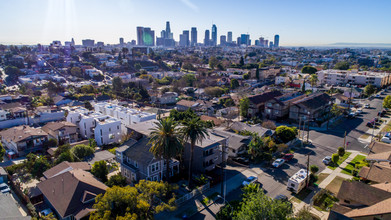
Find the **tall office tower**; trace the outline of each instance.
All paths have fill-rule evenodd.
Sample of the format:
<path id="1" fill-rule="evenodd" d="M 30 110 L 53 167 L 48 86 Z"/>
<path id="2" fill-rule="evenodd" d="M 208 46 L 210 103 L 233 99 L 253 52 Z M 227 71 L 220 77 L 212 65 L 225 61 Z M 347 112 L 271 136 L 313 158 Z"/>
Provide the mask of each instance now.
<path id="1" fill-rule="evenodd" d="M 265 44 L 264 39 L 265 38 L 261 37 L 259 39 L 259 46 L 264 47 Z"/>
<path id="2" fill-rule="evenodd" d="M 257 46 L 261 45 L 259 43 L 259 40 L 255 40 L 255 45 Z"/>
<path id="3" fill-rule="evenodd" d="M 184 30 L 183 33 L 183 34 L 185 37 L 185 45 L 186 47 L 190 45 L 190 40 L 189 39 L 190 35 L 188 30 Z"/>
<path id="4" fill-rule="evenodd" d="M 170 22 L 168 21 L 166 22 L 166 26 L 165 35 L 166 33 L 165 38 L 168 39 L 172 39 L 172 35 L 173 36 L 171 32 L 170 26 Z"/>
<path id="5" fill-rule="evenodd" d="M 230 30 L 227 34 L 227 41 L 228 43 L 232 43 L 232 33 Z"/>
<path id="6" fill-rule="evenodd" d="M 246 34 L 241 34 L 240 40 L 240 44 L 242 45 L 246 45 L 247 46 L 251 44 L 250 41 L 250 35 Z"/>
<path id="7" fill-rule="evenodd" d="M 238 37 L 237 40 L 237 42 L 236 42 L 239 47 L 241 44 L 241 37 Z"/>
<path id="8" fill-rule="evenodd" d="M 153 30 L 150 29 L 152 28 L 146 27 L 137 27 L 137 41 L 138 45 L 143 46 L 154 46 L 155 44 L 155 34 Z"/>
<path id="9" fill-rule="evenodd" d="M 119 38 L 119 42 L 121 46 L 124 45 L 124 38 L 120 37 L 122 38 Z"/>
<path id="10" fill-rule="evenodd" d="M 164 39 L 166 38 L 166 32 L 167 31 L 163 30 L 161 32 L 161 38 Z"/>
<path id="11" fill-rule="evenodd" d="M 212 27 L 212 45 L 215 46 L 217 45 L 217 28 L 215 24 L 213 24 Z"/>
<path id="12" fill-rule="evenodd" d="M 196 46 L 197 44 L 197 31 L 196 27 L 192 27 L 191 30 L 191 46 Z"/>
<path id="13" fill-rule="evenodd" d="M 93 47 L 95 45 L 95 41 L 91 39 L 84 39 L 86 40 L 82 40 L 82 45 L 85 47 Z"/>
<path id="14" fill-rule="evenodd" d="M 274 38 L 274 47 L 278 48 L 279 46 L 279 35 L 275 35 Z"/>
<path id="15" fill-rule="evenodd" d="M 273 42 L 271 40 L 269 43 L 269 48 L 273 48 L 274 46 Z"/>
<path id="16" fill-rule="evenodd" d="M 205 31 L 204 46 L 209 46 L 210 44 L 210 31 L 208 30 Z"/>
<path id="17" fill-rule="evenodd" d="M 74 38 L 72 38 L 71 43 L 72 46 L 75 46 L 75 43 Z"/>
<path id="18" fill-rule="evenodd" d="M 269 41 L 267 40 L 264 41 L 264 46 L 267 47 L 268 47 L 269 43 Z"/>
<path id="19" fill-rule="evenodd" d="M 226 36 L 225 35 L 221 35 L 220 38 L 220 44 L 221 46 L 225 46 L 226 44 Z"/>

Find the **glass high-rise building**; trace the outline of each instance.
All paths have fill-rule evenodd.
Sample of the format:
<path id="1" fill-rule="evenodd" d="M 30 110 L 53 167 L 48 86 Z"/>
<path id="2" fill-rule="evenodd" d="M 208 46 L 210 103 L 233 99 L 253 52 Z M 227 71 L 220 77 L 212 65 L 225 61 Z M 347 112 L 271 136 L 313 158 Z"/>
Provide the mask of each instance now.
<path id="1" fill-rule="evenodd" d="M 209 46 L 210 44 L 210 32 L 211 31 L 207 30 L 205 32 L 204 42 L 204 46 Z"/>
<path id="2" fill-rule="evenodd" d="M 197 42 L 197 29 L 196 27 L 192 27 L 191 30 L 191 44 L 189 45 L 193 46 L 196 46 Z"/>
<path id="3" fill-rule="evenodd" d="M 153 30 L 150 29 L 152 28 L 146 27 L 139 27 L 141 26 L 137 27 L 137 41 L 138 45 L 143 46 L 154 46 L 155 44 L 155 34 Z"/>
<path id="4" fill-rule="evenodd" d="M 212 27 L 212 45 L 215 46 L 217 45 L 217 28 L 215 24 L 213 24 Z"/>
<path id="5" fill-rule="evenodd" d="M 279 46 L 279 35 L 275 35 L 274 38 L 274 47 L 278 48 Z"/>
<path id="6" fill-rule="evenodd" d="M 228 43 L 232 43 L 232 33 L 230 30 L 227 34 L 227 41 Z"/>
<path id="7" fill-rule="evenodd" d="M 170 23 L 168 20 L 166 23 L 166 27 L 165 34 L 164 38 L 169 39 L 171 39 L 171 34 Z"/>

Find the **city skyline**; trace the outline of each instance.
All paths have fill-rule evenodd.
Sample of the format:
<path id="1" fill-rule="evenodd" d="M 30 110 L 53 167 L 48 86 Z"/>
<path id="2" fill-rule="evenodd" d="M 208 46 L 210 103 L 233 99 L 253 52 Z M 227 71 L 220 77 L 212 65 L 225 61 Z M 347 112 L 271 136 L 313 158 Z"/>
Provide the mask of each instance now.
<path id="1" fill-rule="evenodd" d="M 0 17 L 4 21 L 0 25 L 0 44 L 48 44 L 54 40 L 67 41 L 74 37 L 76 44 L 80 44 L 82 39 L 92 39 L 110 44 L 118 44 L 118 39 L 123 37 L 125 42 L 137 39 L 136 26 L 150 27 L 155 32 L 155 36 L 159 36 L 160 31 L 165 29 L 166 21 L 170 21 L 174 40 L 180 41 L 179 35 L 195 26 L 199 35 L 207 30 L 212 34 L 211 28 L 214 23 L 218 28 L 217 38 L 218 44 L 221 35 L 227 35 L 227 31 L 232 31 L 232 38 L 235 39 L 243 34 L 249 34 L 252 42 L 261 37 L 272 42 L 275 34 L 283 36 L 279 43 L 280 46 L 312 46 L 333 44 L 342 42 L 353 43 L 391 43 L 390 37 L 391 31 L 388 27 L 387 21 L 391 20 L 391 16 L 387 11 L 391 3 L 387 1 L 368 2 L 364 1 L 338 1 L 334 0 L 326 2 L 296 1 L 292 2 L 284 0 L 276 2 L 256 1 L 241 5 L 231 1 L 217 2 L 182 0 L 168 0 L 161 4 L 147 3 L 140 1 L 118 0 L 110 3 L 100 0 L 93 1 L 89 0 L 82 1 L 68 0 L 38 0 L 34 1 L 22 0 L 2 0 L 0 4 Z M 204 37 L 198 37 L 198 43 L 202 43 Z"/>

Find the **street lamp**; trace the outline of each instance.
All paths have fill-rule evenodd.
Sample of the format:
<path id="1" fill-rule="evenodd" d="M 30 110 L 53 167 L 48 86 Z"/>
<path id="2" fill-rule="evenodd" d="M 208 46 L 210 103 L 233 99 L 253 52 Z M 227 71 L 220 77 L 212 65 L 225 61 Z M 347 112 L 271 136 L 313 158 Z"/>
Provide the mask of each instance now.
<path id="1" fill-rule="evenodd" d="M 309 132 L 310 128 L 309 124 L 310 120 L 310 113 L 308 110 L 308 118 L 307 127 L 308 125 L 307 134 L 307 145 L 309 142 Z"/>

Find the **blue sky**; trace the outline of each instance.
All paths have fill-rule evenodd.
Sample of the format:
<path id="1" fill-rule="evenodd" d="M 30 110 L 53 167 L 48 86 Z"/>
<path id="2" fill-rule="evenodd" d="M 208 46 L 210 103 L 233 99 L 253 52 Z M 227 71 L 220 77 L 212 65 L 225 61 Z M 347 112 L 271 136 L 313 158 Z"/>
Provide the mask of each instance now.
<path id="1" fill-rule="evenodd" d="M 160 31 L 165 28 L 165 22 L 170 21 L 175 40 L 179 40 L 179 35 L 184 29 L 188 30 L 194 26 L 198 28 L 198 42 L 203 41 L 205 29 L 211 29 L 212 23 L 216 24 L 218 29 L 218 36 L 233 30 L 234 40 L 242 33 L 249 33 L 252 42 L 262 36 L 271 40 L 275 34 L 280 34 L 280 45 L 284 46 L 315 45 L 321 45 L 339 42 L 366 43 L 391 43 L 391 12 L 391 1 L 386 0 L 251 0 L 108 0 L 0 0 L 0 44 L 34 44 L 38 43 L 47 44 L 54 40 L 66 41 L 74 37 L 77 44 L 81 43 L 82 39 L 90 38 L 107 43 L 118 43 L 120 37 L 124 37 L 126 42 L 136 38 L 136 26 L 147 26 L 155 30 L 155 35 L 160 36 Z"/>

